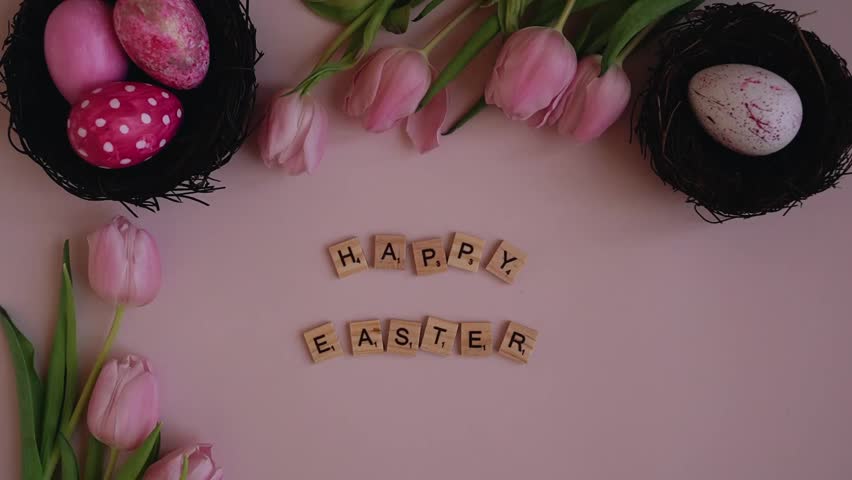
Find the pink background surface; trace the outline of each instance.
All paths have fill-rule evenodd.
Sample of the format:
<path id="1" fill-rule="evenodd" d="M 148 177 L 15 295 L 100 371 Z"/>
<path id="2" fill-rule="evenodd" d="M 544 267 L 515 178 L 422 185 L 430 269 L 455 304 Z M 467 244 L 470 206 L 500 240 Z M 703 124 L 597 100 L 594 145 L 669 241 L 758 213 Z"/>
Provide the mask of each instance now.
<path id="1" fill-rule="evenodd" d="M 371 136 L 338 112 L 346 78 L 326 83 L 317 93 L 334 102 L 332 143 L 317 175 L 290 179 L 264 169 L 251 143 L 218 176 L 228 189 L 205 198 L 214 206 L 166 204 L 158 215 L 142 211 L 138 223 L 158 237 L 164 262 L 164 290 L 153 305 L 129 312 L 116 351 L 143 353 L 155 363 L 161 383 L 165 448 L 193 439 L 215 442 L 217 458 L 231 479 L 378 478 L 415 480 L 440 478 L 545 479 L 852 479 L 852 329 L 848 299 L 852 270 L 849 180 L 788 214 L 717 226 L 704 224 L 682 200 L 655 177 L 628 138 L 626 120 L 593 146 L 575 146 L 550 132 L 529 130 L 489 111 L 426 158 L 415 155 L 400 132 Z M 118 204 L 82 202 L 61 191 L 36 165 L 0 144 L 0 214 L 2 228 L 0 299 L 45 357 L 56 309 L 60 245 L 70 235 L 77 278 L 85 278 L 85 233 L 125 210 Z M 444 358 L 422 353 L 411 359 L 389 355 L 356 359 L 350 355 L 312 366 L 300 332 L 330 320 L 343 337 L 348 320 L 395 317 L 420 320 L 428 313 L 457 321 L 492 321 L 498 332 L 509 318 L 538 329 L 541 334 L 530 364 L 523 367 L 497 356 L 482 359 Z M 412 239 L 449 235 L 457 229 L 487 238 L 489 251 L 499 239 L 507 239 L 529 252 L 529 264 L 512 287 L 486 274 L 457 271 L 422 279 L 408 272 L 373 271 L 337 281 L 324 247 L 353 234 L 368 244 L 371 234 L 402 232 Z M 336 30 L 293 1 L 254 0 L 251 5 L 265 58 L 258 68 L 264 102 L 275 87 L 296 81 Z M 835 1 L 780 0 L 780 6 L 819 13 L 803 21 L 847 57 L 852 57 L 851 5 Z M 5 342 L 0 346 L 0 478 L 17 478 L 19 449 L 13 377 Z M 111 310 L 78 281 L 80 340 L 84 364 L 89 365 L 105 334 Z M 454 10 L 450 1 L 427 22 L 417 25 L 405 39 L 419 45 Z M 483 72 L 454 86 L 454 99 L 472 100 Z M 642 85 L 648 54 L 628 62 L 637 84 Z M 4 1 L 3 18 L 10 18 L 17 2 Z M 382 43 L 400 41 L 384 34 Z"/>

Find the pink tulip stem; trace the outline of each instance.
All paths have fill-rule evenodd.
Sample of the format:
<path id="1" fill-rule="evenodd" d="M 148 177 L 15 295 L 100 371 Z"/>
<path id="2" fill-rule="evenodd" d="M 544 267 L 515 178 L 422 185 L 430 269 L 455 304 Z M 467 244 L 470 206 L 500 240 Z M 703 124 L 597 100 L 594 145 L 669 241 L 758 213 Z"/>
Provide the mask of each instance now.
<path id="1" fill-rule="evenodd" d="M 650 24 L 641 31 L 630 41 L 616 58 L 614 64 L 621 66 L 626 58 L 627 58 L 656 27 L 662 18 L 660 18 Z"/>
<path id="2" fill-rule="evenodd" d="M 439 31 L 420 51 L 426 56 L 439 44 L 464 20 L 481 6 L 482 0 L 475 0 L 459 14 Z"/>
<path id="3" fill-rule="evenodd" d="M 91 371 L 81 392 L 80 397 L 69 419 L 68 424 L 62 427 L 62 432 L 68 439 L 72 435 L 90 399 L 96 381 L 111 349 L 120 327 L 125 309 L 124 305 L 118 304 L 115 309 L 114 318 L 107 337 L 101 351 L 98 355 Z M 55 446 L 44 471 L 43 480 L 51 480 L 59 459 L 59 453 L 58 446 Z"/>
<path id="4" fill-rule="evenodd" d="M 568 0 L 558 20 L 554 25 L 555 29 L 561 32 L 563 30 L 568 18 L 574 7 L 576 0 Z"/>
<path id="5" fill-rule="evenodd" d="M 117 448 L 110 447 L 109 455 L 106 470 L 104 471 L 103 480 L 109 480 L 114 470 L 116 465 L 119 452 Z"/>
<path id="6" fill-rule="evenodd" d="M 348 39 L 371 18 L 376 8 L 378 8 L 381 2 L 376 2 L 367 8 L 357 17 L 337 36 L 323 53 L 317 62 L 314 71 L 330 60 L 343 44 Z"/>

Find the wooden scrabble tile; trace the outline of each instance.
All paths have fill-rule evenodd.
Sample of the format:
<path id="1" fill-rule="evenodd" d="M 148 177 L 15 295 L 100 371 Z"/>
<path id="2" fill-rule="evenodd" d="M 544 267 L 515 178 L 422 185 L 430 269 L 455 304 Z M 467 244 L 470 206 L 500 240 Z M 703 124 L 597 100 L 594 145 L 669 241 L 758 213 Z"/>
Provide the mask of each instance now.
<path id="1" fill-rule="evenodd" d="M 523 363 L 527 363 L 536 345 L 537 331 L 514 322 L 509 322 L 499 350 L 500 354 L 513 360 Z"/>
<path id="2" fill-rule="evenodd" d="M 490 322 L 465 322 L 460 325 L 461 334 L 460 338 L 461 356 L 476 357 L 487 356 L 492 354 L 493 344 Z"/>
<path id="3" fill-rule="evenodd" d="M 426 323 L 421 344 L 421 350 L 440 355 L 446 356 L 451 355 L 459 326 L 459 324 L 434 317 L 428 317 Z"/>
<path id="4" fill-rule="evenodd" d="M 342 356 L 344 352 L 340 344 L 335 330 L 333 324 L 329 322 L 318 327 L 305 332 L 304 337 L 311 356 L 314 362 L 317 363 L 337 357 Z"/>
<path id="5" fill-rule="evenodd" d="M 339 278 L 344 278 L 354 274 L 368 270 L 368 264 L 361 247 L 360 242 L 356 237 L 329 247 L 328 250 Z"/>
<path id="6" fill-rule="evenodd" d="M 370 354 L 383 353 L 384 349 L 382 334 L 381 323 L 379 320 L 368 320 L 364 321 L 350 322 L 350 336 L 352 351 L 355 356 Z"/>
<path id="7" fill-rule="evenodd" d="M 405 270 L 406 244 L 406 237 L 402 235 L 390 235 L 382 234 L 374 236 L 373 267 L 377 269 Z"/>
<path id="8" fill-rule="evenodd" d="M 413 256 L 412 260 L 415 265 L 415 269 L 418 276 L 440 273 L 447 271 L 446 256 L 443 244 L 443 240 L 439 238 L 413 242 L 412 246 Z"/>
<path id="9" fill-rule="evenodd" d="M 528 256 L 521 250 L 505 241 L 502 241 L 495 252 L 486 268 L 486 270 L 505 282 L 510 284 L 514 282 L 515 278 L 525 265 Z"/>
<path id="10" fill-rule="evenodd" d="M 421 326 L 421 322 L 392 319 L 389 322 L 389 333 L 387 345 L 387 351 L 389 352 L 412 356 L 416 355 L 419 345 Z"/>
<path id="11" fill-rule="evenodd" d="M 478 272 L 481 261 L 484 247 L 484 240 L 464 233 L 455 232 L 452 245 L 448 259 L 448 265 L 453 267 L 472 272 Z"/>

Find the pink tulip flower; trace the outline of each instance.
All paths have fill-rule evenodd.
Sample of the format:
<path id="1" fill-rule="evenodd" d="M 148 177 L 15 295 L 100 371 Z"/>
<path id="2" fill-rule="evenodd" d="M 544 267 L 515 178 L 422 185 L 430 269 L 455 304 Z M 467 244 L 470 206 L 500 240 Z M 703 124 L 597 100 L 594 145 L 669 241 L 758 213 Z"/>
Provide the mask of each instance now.
<path id="1" fill-rule="evenodd" d="M 212 456 L 212 445 L 206 444 L 200 444 L 173 451 L 149 467 L 143 476 L 143 480 L 180 480 L 184 456 L 188 457 L 189 471 L 186 480 L 222 480 L 224 476 L 223 469 L 217 468 Z"/>
<path id="2" fill-rule="evenodd" d="M 549 118 L 548 123 L 558 125 L 559 134 L 570 136 L 578 142 L 586 143 L 599 137 L 616 122 L 628 106 L 631 94 L 631 84 L 630 80 L 620 65 L 613 65 L 604 75 L 600 77 L 602 57 L 597 54 L 585 58 L 581 61 L 574 81 L 562 99 L 554 114 Z"/>
<path id="3" fill-rule="evenodd" d="M 328 119 L 325 107 L 309 94 L 301 95 L 297 93 L 284 96 L 288 89 L 279 93 L 271 104 L 261 126 L 258 138 L 261 156 L 265 164 L 271 168 L 278 166 L 288 175 L 298 175 L 306 172 L 310 174 L 316 169 L 324 155 L 328 131 Z"/>
<path id="4" fill-rule="evenodd" d="M 576 73 L 577 59 L 574 48 L 561 32 L 552 28 L 540 27 L 529 27 L 520 30 L 511 35 L 501 49 L 490 79 L 486 87 L 485 98 L 488 104 L 497 106 L 512 120 L 527 120 L 538 112 L 557 104 L 561 96 L 567 89 Z"/>
<path id="5" fill-rule="evenodd" d="M 385 48 L 377 51 L 364 62 L 354 76 L 351 86 L 344 103 L 344 112 L 351 117 L 361 117 L 364 128 L 372 133 L 384 132 L 406 119 L 406 132 L 418 151 L 424 153 L 437 147 L 439 143 L 440 130 L 447 113 L 448 97 L 445 88 L 423 108 L 418 111 L 418 106 L 431 84 L 433 71 L 425 54 L 418 50 L 407 48 Z"/>
<path id="6" fill-rule="evenodd" d="M 147 360 L 143 358 L 130 355 L 119 361 L 114 359 L 106 363 L 99 375 L 88 406 L 87 425 L 93 436 L 105 444 L 123 451 L 132 450 L 139 447 L 156 426 L 159 416 L 159 402 L 157 381 Z"/>
<path id="7" fill-rule="evenodd" d="M 159 252 L 155 240 L 147 231 L 137 228 L 122 216 L 117 216 L 111 222 L 88 236 L 89 251 L 88 272 L 89 281 L 93 290 L 104 300 L 118 305 L 142 306 L 154 300 L 161 286 L 161 268 Z"/>

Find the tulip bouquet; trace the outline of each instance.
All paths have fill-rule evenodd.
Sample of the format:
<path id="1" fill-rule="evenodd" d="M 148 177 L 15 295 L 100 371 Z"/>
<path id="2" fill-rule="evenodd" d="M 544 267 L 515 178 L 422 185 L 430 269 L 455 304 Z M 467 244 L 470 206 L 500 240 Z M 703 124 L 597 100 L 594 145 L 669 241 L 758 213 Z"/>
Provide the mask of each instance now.
<path id="1" fill-rule="evenodd" d="M 348 117 L 359 118 L 366 131 L 381 133 L 401 124 L 418 152 L 424 153 L 438 147 L 440 136 L 454 132 L 488 105 L 497 106 L 510 120 L 520 120 L 535 128 L 553 126 L 558 133 L 586 143 L 600 137 L 625 111 L 631 95 L 631 83 L 621 64 L 653 30 L 699 6 L 703 0 L 472 0 L 422 48 L 402 46 L 369 51 L 380 28 L 396 34 L 405 33 L 419 0 L 302 0 L 315 14 L 346 25 L 318 60 L 306 78 L 295 87 L 283 89 L 269 107 L 259 137 L 261 156 L 268 167 L 279 166 L 288 174 L 313 173 L 323 156 L 329 128 L 325 106 L 308 92 L 323 79 L 357 66 L 342 108 Z M 448 108 L 447 87 L 492 40 L 504 42 L 480 100 L 449 128 L 443 131 Z M 439 72 L 429 60 L 430 52 L 478 9 L 492 9 L 492 13 Z M 577 31 L 566 37 L 566 22 L 571 14 L 586 11 Z M 419 21 L 440 6 L 444 0 L 431 0 L 412 20 Z"/>
<path id="2" fill-rule="evenodd" d="M 18 400 L 21 446 L 21 480 L 50 480 L 58 477 L 64 480 L 137 480 L 221 480 L 224 474 L 214 463 L 209 444 L 188 445 L 160 458 L 160 436 L 158 382 L 149 361 L 143 357 L 131 355 L 118 359 L 108 359 L 112 345 L 117 336 L 126 307 L 140 307 L 153 301 L 159 291 L 161 278 L 159 253 L 154 238 L 122 217 L 118 217 L 89 236 L 88 280 L 92 288 L 101 298 L 115 306 L 115 315 L 104 344 L 82 388 L 78 391 L 77 319 L 68 240 L 64 244 L 59 312 L 46 376 L 40 376 L 36 367 L 34 346 L 13 322 L 4 308 L 0 306 L 0 326 L 7 340 L 15 373 Z M 73 445 L 74 434 L 85 413 L 88 433 L 82 469 Z"/>

